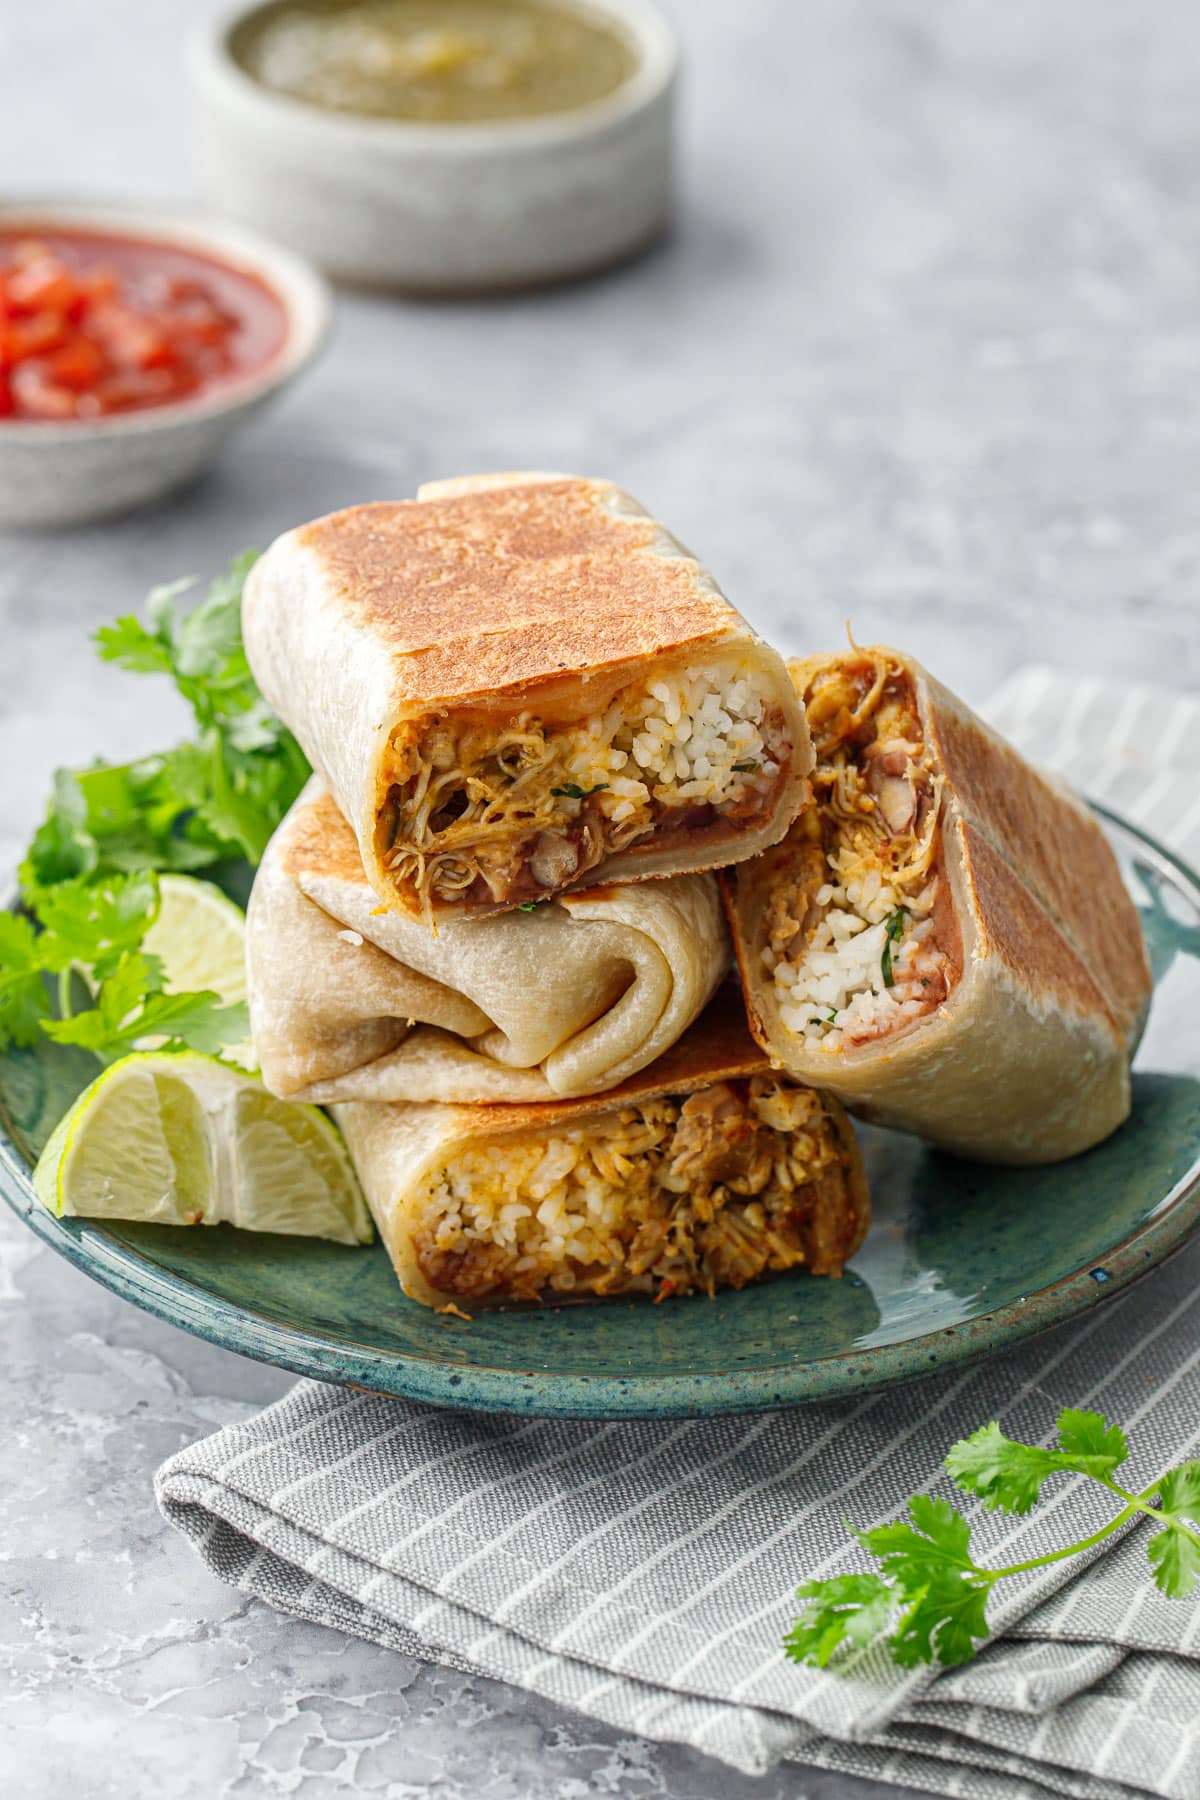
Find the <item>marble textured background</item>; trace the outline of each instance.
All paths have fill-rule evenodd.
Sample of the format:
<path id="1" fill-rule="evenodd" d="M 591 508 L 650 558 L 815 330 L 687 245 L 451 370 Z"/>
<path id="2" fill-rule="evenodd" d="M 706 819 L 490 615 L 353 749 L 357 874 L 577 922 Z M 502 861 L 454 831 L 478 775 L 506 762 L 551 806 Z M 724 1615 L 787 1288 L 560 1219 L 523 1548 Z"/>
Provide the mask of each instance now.
<path id="1" fill-rule="evenodd" d="M 1200 11 L 1181 0 L 1140 8 L 1108 0 L 674 0 L 688 48 L 679 223 L 669 245 L 603 281 L 521 301 L 432 307 L 347 298 L 328 357 L 199 487 L 159 510 L 85 533 L 0 539 L 0 867 L 9 868 L 37 815 L 53 764 L 151 749 L 183 726 L 170 697 L 94 663 L 86 635 L 167 575 L 212 572 L 234 550 L 344 502 L 410 493 L 422 477 L 492 467 L 557 467 L 616 476 L 697 548 L 744 611 L 789 651 L 855 633 L 899 641 L 976 701 L 1028 657 L 1185 685 L 1200 684 L 1198 465 L 1200 350 Z M 7 1217 L 0 1219 L 0 1484 L 0 1757 L 4 1791 L 20 1799 L 373 1795 L 451 1799 L 863 1800 L 884 1790 L 795 1769 L 754 1783 L 686 1753 L 629 1741 L 511 1693 L 282 1620 L 218 1586 L 160 1524 L 150 1493 L 152 1468 L 175 1447 L 283 1391 L 285 1377 L 214 1351 L 125 1307 L 52 1258 Z M 182 36 L 209 0 L 44 0 L 0 9 L 0 181 L 5 189 L 186 195 Z"/>

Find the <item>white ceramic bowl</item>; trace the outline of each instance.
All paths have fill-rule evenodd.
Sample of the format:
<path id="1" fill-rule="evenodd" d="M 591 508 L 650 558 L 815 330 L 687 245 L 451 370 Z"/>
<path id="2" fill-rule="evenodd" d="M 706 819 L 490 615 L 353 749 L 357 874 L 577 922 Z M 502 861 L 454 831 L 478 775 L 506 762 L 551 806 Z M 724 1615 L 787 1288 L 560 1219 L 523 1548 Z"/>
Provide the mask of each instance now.
<path id="1" fill-rule="evenodd" d="M 495 291 L 573 276 L 615 263 L 652 241 L 665 222 L 669 207 L 673 104 L 679 52 L 673 31 L 649 0 L 544 0 L 597 18 L 618 30 L 635 50 L 634 73 L 608 97 L 584 108 L 528 119 L 437 125 L 344 115 L 278 95 L 261 86 L 235 62 L 228 45 L 235 26 L 260 7 L 243 2 L 193 37 L 190 54 L 200 180 L 210 204 L 222 214 L 262 228 L 341 279 L 416 293 Z"/>
<path id="2" fill-rule="evenodd" d="M 284 343 L 269 363 L 194 399 L 86 421 L 52 422 L 0 419 L 0 527 L 19 528 L 77 524 L 128 510 L 164 495 L 196 476 L 215 459 L 231 431 L 313 359 L 326 336 L 331 308 L 328 287 L 319 275 L 296 257 L 244 229 L 125 204 L 69 202 L 47 198 L 0 203 L 0 228 L 28 227 L 31 236 L 54 228 L 114 234 L 198 251 L 259 278 L 282 302 L 287 320 Z"/>

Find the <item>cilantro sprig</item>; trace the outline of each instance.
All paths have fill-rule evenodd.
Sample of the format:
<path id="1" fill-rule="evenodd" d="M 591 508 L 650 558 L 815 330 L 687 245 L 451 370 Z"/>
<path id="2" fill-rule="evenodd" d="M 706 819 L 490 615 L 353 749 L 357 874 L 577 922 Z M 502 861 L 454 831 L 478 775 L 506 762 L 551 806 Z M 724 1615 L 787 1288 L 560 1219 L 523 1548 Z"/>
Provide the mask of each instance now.
<path id="1" fill-rule="evenodd" d="M 38 893 L 35 916 L 44 928 L 38 932 L 30 916 L 0 913 L 0 1047 L 33 1045 L 41 1035 L 91 1051 L 105 1064 L 123 1056 L 149 1038 L 166 1051 L 188 1048 L 214 1053 L 248 1035 L 248 1016 L 245 1004 L 225 1005 L 212 990 L 165 993 L 162 963 L 140 947 L 159 910 L 158 878 L 150 872 L 103 877 L 94 883 L 77 879 Z M 77 971 L 86 975 L 87 1007 L 76 1011 L 73 1002 L 81 985 L 73 979 Z"/>
<path id="2" fill-rule="evenodd" d="M 1125 1433 L 1096 1412 L 1068 1408 L 1059 1415 L 1056 1448 L 1046 1449 L 1009 1440 L 994 1421 L 952 1447 L 944 1463 L 957 1486 L 991 1510 L 1023 1516 L 1038 1503 L 1045 1481 L 1058 1474 L 1078 1474 L 1099 1483 L 1123 1504 L 1108 1523 L 1087 1537 L 1034 1558 L 1003 1567 L 981 1566 L 971 1554 L 971 1524 L 944 1499 L 921 1495 L 910 1500 L 907 1519 L 852 1533 L 879 1563 L 879 1572 L 850 1573 L 803 1583 L 796 1591 L 802 1608 L 783 1644 L 789 1659 L 825 1668 L 839 1652 L 885 1642 L 898 1665 L 963 1664 L 975 1655 L 977 1642 L 989 1636 L 986 1605 L 997 1582 L 1072 1557 L 1101 1544 L 1137 1516 L 1151 1517 L 1161 1527 L 1145 1544 L 1154 1582 L 1169 1598 L 1189 1598 L 1200 1583 L 1200 1459 L 1189 1460 L 1158 1476 L 1138 1493 L 1119 1485 L 1113 1475 L 1130 1454 Z"/>
<path id="3" fill-rule="evenodd" d="M 47 816 L 35 835 L 20 873 L 25 897 L 63 881 L 137 870 L 198 871 L 238 857 L 257 863 L 272 832 L 309 775 L 308 765 L 293 737 L 268 710 L 250 672 L 241 637 L 241 592 L 256 553 L 247 551 L 211 584 L 203 601 L 189 612 L 179 602 L 193 584 L 187 580 L 156 588 L 147 599 L 145 623 L 128 614 L 96 634 L 101 657 L 131 671 L 166 675 L 189 705 L 196 721 L 195 738 L 133 762 L 57 771 Z"/>
<path id="4" fill-rule="evenodd" d="M 0 913 L 0 1048 L 32 1046 L 41 1036 L 87 1049 L 108 1063 L 147 1040 L 168 1051 L 185 1047 L 214 1052 L 245 1037 L 249 1027 L 244 1006 L 224 1006 L 213 991 L 167 993 L 161 963 L 141 947 L 159 909 L 158 871 L 200 871 L 237 858 L 254 863 L 310 773 L 295 739 L 268 710 L 250 672 L 241 636 L 241 592 L 255 552 L 238 557 L 191 611 L 180 604 L 190 580 L 155 588 L 147 602 L 145 623 L 128 614 L 96 634 L 101 657 L 133 672 L 167 675 L 193 711 L 195 738 L 131 763 L 57 770 L 49 806 L 19 871 L 24 914 Z"/>

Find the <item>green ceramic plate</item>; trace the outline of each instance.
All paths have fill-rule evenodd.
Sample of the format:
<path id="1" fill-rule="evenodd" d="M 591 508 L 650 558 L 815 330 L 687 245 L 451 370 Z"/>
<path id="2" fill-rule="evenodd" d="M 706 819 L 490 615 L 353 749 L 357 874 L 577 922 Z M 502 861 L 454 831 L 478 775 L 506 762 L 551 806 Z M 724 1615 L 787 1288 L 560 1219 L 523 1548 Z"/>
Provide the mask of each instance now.
<path id="1" fill-rule="evenodd" d="M 865 1131 L 875 1219 L 866 1244 L 840 1282 L 791 1277 L 739 1293 L 653 1304 L 617 1302 L 478 1314 L 472 1323 L 436 1315 L 403 1299 L 381 1247 L 361 1250 L 233 1231 L 103 1225 L 54 1219 L 34 1200 L 28 1172 L 53 1124 L 96 1069 L 92 1058 L 47 1047 L 0 1057 L 0 1190 L 35 1232 L 70 1261 L 133 1303 L 226 1348 L 311 1376 L 440 1404 L 558 1416 L 668 1416 L 747 1411 L 861 1392 L 969 1361 L 1100 1304 L 1178 1249 L 1200 1218 L 1200 881 L 1167 852 L 1120 821 L 1104 818 L 1142 915 L 1157 984 L 1150 1022 L 1136 1062 L 1134 1115 L 1108 1143 L 1068 1163 L 1040 1170 L 985 1168 L 935 1153 L 892 1133 Z"/>

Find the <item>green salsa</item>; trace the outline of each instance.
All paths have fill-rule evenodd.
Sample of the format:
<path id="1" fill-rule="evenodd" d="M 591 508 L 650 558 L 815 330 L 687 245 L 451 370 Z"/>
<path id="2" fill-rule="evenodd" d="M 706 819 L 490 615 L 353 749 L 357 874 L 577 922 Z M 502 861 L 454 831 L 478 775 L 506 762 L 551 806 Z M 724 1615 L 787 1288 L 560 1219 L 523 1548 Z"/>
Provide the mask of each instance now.
<path id="1" fill-rule="evenodd" d="M 234 31 L 229 45 L 238 64 L 265 88 L 324 109 L 375 118 L 450 124 L 532 117 L 585 107 L 613 93 L 634 72 L 635 56 L 628 40 L 598 15 L 532 0 L 278 0 L 248 16 Z"/>

